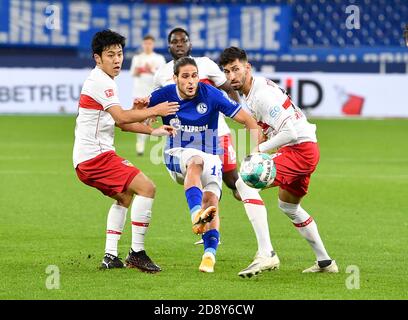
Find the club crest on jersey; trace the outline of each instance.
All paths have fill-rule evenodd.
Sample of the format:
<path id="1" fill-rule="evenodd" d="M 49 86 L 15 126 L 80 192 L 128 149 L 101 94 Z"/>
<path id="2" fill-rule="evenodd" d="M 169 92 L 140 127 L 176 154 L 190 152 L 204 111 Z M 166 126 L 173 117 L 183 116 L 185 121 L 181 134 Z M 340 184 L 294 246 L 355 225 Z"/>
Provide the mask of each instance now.
<path id="1" fill-rule="evenodd" d="M 207 112 L 208 108 L 206 104 L 204 103 L 199 103 L 196 108 L 197 112 L 201 114 L 205 114 Z"/>
<path id="2" fill-rule="evenodd" d="M 180 130 L 181 126 L 181 123 L 179 119 L 178 118 L 174 118 L 169 121 L 169 125 L 173 127 L 177 130 Z"/>
<path id="3" fill-rule="evenodd" d="M 113 89 L 108 89 L 104 91 L 107 98 L 109 98 L 113 96 L 114 96 L 114 92 Z"/>

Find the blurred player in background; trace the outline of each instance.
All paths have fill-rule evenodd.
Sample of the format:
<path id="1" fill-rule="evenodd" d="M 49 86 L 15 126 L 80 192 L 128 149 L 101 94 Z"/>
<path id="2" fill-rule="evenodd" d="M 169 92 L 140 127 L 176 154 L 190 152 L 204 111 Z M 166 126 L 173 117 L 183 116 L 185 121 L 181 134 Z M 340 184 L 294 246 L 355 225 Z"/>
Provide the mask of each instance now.
<path id="1" fill-rule="evenodd" d="M 300 205 L 302 198 L 307 194 L 310 177 L 318 163 L 320 155 L 315 132 L 316 126 L 308 122 L 305 116 L 299 108 L 293 104 L 286 92 L 270 80 L 262 77 L 253 77 L 251 68 L 245 51 L 236 47 L 231 47 L 224 50 L 221 55 L 220 62 L 224 69 L 224 73 L 234 89 L 244 94 L 245 100 L 250 112 L 262 128 L 266 137 L 265 141 L 258 145 L 256 152 L 268 152 L 278 149 L 273 158 L 277 172 L 273 186 L 279 186 L 279 207 L 290 219 L 299 232 L 310 244 L 316 256 L 316 264 L 302 272 L 304 273 L 315 272 L 325 272 L 338 273 L 338 268 L 335 261 L 328 255 L 318 232 L 317 225 L 313 219 Z M 240 272 L 240 276 L 251 276 L 268 269 L 275 269 L 279 267 L 279 258 L 273 250 L 269 237 L 267 214 L 264 204 L 257 190 L 245 188 L 245 184 L 240 178 L 237 182 L 237 188 L 244 200 L 248 216 L 253 226 L 258 242 L 258 251 L 254 261 L 245 269 Z"/>
<path id="2" fill-rule="evenodd" d="M 154 88 L 160 88 L 173 83 L 173 68 L 175 61 L 182 57 L 190 56 L 192 45 L 190 41 L 189 33 L 185 30 L 181 28 L 175 28 L 168 34 L 168 45 L 169 51 L 173 58 L 173 60 L 169 62 L 158 70 L 154 77 Z M 236 189 L 235 184 L 238 178 L 238 174 L 236 168 L 236 154 L 231 139 L 231 132 L 222 113 L 219 117 L 218 131 L 220 142 L 223 149 L 222 161 L 223 165 L 223 181 L 233 192 L 234 197 L 240 200 L 240 197 Z M 230 98 L 239 103 L 239 96 L 232 88 L 225 76 L 216 63 L 207 57 L 193 57 L 198 66 L 199 72 L 199 77 L 200 81 L 210 84 L 226 92 Z"/>
<path id="3" fill-rule="evenodd" d="M 117 200 L 108 211 L 105 254 L 101 265 L 102 269 L 121 268 L 125 266 L 118 257 L 118 243 L 124 227 L 128 207 L 132 204 L 131 210 L 132 230 L 132 245 L 126 261 L 128 267 L 137 268 L 143 271 L 152 273 L 161 271 L 160 267 L 153 262 L 147 255 L 144 249 L 144 238 L 151 219 L 151 210 L 155 193 L 155 187 L 151 180 L 128 161 L 118 156 L 113 145 L 115 124 L 124 131 L 145 133 L 157 136 L 170 135 L 174 133 L 173 127 L 165 126 L 155 129 L 141 123 L 149 117 L 172 115 L 178 110 L 178 104 L 165 102 L 150 109 L 138 110 L 123 110 L 120 105 L 117 86 L 114 79 L 120 72 L 123 60 L 123 49 L 125 45 L 125 38 L 119 34 L 110 30 L 104 30 L 95 34 L 92 41 L 92 50 L 96 65 L 83 85 L 80 98 L 75 131 L 75 141 L 73 151 L 73 162 L 78 177 L 82 182 L 99 190 L 105 195 Z"/>
<path id="4" fill-rule="evenodd" d="M 164 56 L 154 52 L 154 47 L 155 41 L 154 37 L 150 35 L 146 35 L 143 39 L 142 46 L 142 52 L 133 57 L 130 69 L 131 74 L 133 78 L 133 99 L 149 96 L 153 89 L 153 78 L 156 71 L 166 63 Z M 145 143 L 147 135 L 139 133 L 136 136 L 136 151 L 137 155 L 144 155 Z"/>
<path id="5" fill-rule="evenodd" d="M 219 225 L 218 204 L 222 189 L 222 166 L 219 154 L 221 152 L 218 137 L 218 120 L 220 112 L 258 133 L 258 127 L 254 119 L 246 112 L 242 110 L 240 105 L 234 101 L 225 97 L 221 91 L 208 84 L 199 82 L 199 70 L 195 59 L 188 57 L 183 57 L 174 62 L 173 80 L 176 84 L 166 86 L 153 92 L 150 98 L 150 106 L 165 101 L 177 101 L 181 109 L 174 115 L 162 117 L 163 123 L 171 125 L 178 130 L 179 134 L 175 137 L 170 136 L 167 140 L 165 151 L 165 164 L 173 180 L 184 186 L 185 194 L 189 208 L 194 233 L 203 235 L 204 252 L 199 270 L 203 272 L 214 272 L 215 256 L 219 241 Z"/>

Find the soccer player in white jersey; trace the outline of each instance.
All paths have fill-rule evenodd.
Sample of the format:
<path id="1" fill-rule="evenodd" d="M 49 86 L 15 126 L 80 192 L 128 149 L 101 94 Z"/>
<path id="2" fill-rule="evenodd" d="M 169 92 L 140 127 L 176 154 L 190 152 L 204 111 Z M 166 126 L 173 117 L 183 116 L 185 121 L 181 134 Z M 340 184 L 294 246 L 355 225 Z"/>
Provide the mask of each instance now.
<path id="1" fill-rule="evenodd" d="M 135 55 L 132 59 L 130 70 L 133 80 L 133 98 L 135 99 L 149 96 L 153 89 L 153 80 L 155 72 L 166 63 L 164 56 L 155 52 L 154 51 L 154 47 L 155 41 L 154 37 L 150 35 L 146 35 L 143 39 L 142 44 L 142 52 Z M 147 135 L 139 133 L 136 136 L 136 153 L 140 156 L 144 154 L 145 146 Z"/>
<path id="2" fill-rule="evenodd" d="M 254 77 L 245 51 L 236 47 L 231 47 L 224 50 L 220 59 L 220 63 L 233 88 L 243 93 L 249 111 L 261 127 L 265 135 L 265 141 L 259 144 L 255 151 L 267 153 L 277 149 L 273 159 L 277 171 L 273 186 L 279 186 L 278 198 L 278 206 L 290 219 L 299 232 L 310 244 L 316 256 L 316 263 L 311 267 L 303 271 L 304 273 L 315 272 L 339 272 L 335 261 L 328 254 L 319 235 L 316 223 L 313 219 L 300 205 L 302 198 L 307 194 L 310 178 L 319 161 L 319 150 L 315 133 L 316 126 L 308 122 L 302 111 L 294 105 L 287 93 L 272 81 L 262 77 Z M 245 184 L 240 178 L 237 182 L 237 188 L 244 202 L 248 216 L 253 226 L 258 242 L 258 251 L 254 261 L 245 269 L 240 272 L 240 276 L 251 276 L 268 269 L 277 269 L 280 263 L 278 257 L 274 251 L 269 236 L 267 213 L 263 202 L 256 189 L 241 188 Z"/>
<path id="3" fill-rule="evenodd" d="M 175 28 L 168 34 L 168 45 L 169 51 L 174 59 L 161 67 L 156 73 L 154 77 L 154 85 L 155 89 L 174 83 L 173 76 L 173 70 L 174 62 L 183 57 L 190 56 L 192 45 L 190 41 L 189 34 L 184 28 Z M 218 128 L 219 139 L 223 152 L 221 158 L 223 165 L 223 180 L 227 187 L 231 189 L 235 198 L 241 200 L 235 186 L 238 176 L 236 168 L 236 154 L 232 142 L 230 129 L 225 120 L 224 115 L 220 113 Z M 207 57 L 193 57 L 198 66 L 200 82 L 210 84 L 226 92 L 230 98 L 239 103 L 240 102 L 238 94 L 232 89 L 230 84 L 227 80 L 225 76 L 216 63 Z"/>
<path id="4" fill-rule="evenodd" d="M 128 207 L 132 204 L 131 210 L 132 230 L 132 242 L 130 251 L 126 261 L 127 267 L 140 269 L 141 271 L 154 273 L 162 270 L 147 255 L 144 249 L 144 237 L 151 219 L 151 210 L 155 194 L 155 187 L 151 180 L 129 162 L 116 154 L 114 146 L 114 130 L 116 125 L 124 131 L 135 132 L 141 132 L 157 136 L 170 135 L 174 134 L 174 129 L 170 126 L 164 126 L 154 129 L 144 124 L 140 123 L 150 117 L 172 115 L 178 110 L 178 104 L 166 102 L 149 109 L 139 110 L 123 110 L 118 99 L 118 89 L 114 79 L 120 72 L 123 60 L 123 50 L 125 43 L 125 38 L 119 34 L 110 30 L 103 30 L 95 34 L 92 41 L 93 56 L 96 62 L 96 67 L 91 71 L 82 88 L 79 104 L 75 130 L 75 141 L 73 151 L 73 163 L 78 177 L 82 182 L 99 190 L 105 195 L 117 200 L 108 211 L 105 254 L 100 268 L 107 269 L 125 267 L 118 257 L 118 243 L 124 227 Z M 136 104 L 143 104 L 145 101 L 137 101 Z"/>

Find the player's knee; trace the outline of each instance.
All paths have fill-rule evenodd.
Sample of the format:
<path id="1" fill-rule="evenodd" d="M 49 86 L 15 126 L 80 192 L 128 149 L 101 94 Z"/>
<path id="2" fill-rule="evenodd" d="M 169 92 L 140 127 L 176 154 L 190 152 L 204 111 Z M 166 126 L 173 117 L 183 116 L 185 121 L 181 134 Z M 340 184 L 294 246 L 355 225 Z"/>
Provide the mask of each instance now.
<path id="1" fill-rule="evenodd" d="M 204 165 L 204 160 L 199 156 L 194 156 L 190 158 L 187 164 L 187 170 L 192 170 L 197 169 L 202 170 Z"/>
<path id="2" fill-rule="evenodd" d="M 127 208 L 130 206 L 133 198 L 133 196 L 128 193 L 122 193 L 117 195 L 116 196 L 117 204 L 120 206 Z"/>
<path id="3" fill-rule="evenodd" d="M 299 204 L 294 204 L 285 202 L 278 199 L 278 206 L 280 210 L 288 216 L 291 220 L 295 220 L 297 215 L 298 210 L 300 206 Z"/>
<path id="4" fill-rule="evenodd" d="M 154 198 L 155 196 L 156 191 L 156 187 L 154 183 L 152 181 L 148 181 L 150 182 L 146 185 L 146 189 L 144 190 L 145 194 L 144 196 L 150 198 Z"/>
<path id="5" fill-rule="evenodd" d="M 143 185 L 139 186 L 138 190 L 135 193 L 141 196 L 149 198 L 154 198 L 155 196 L 156 191 L 156 187 L 154 183 L 150 180 L 148 180 L 144 182 Z"/>

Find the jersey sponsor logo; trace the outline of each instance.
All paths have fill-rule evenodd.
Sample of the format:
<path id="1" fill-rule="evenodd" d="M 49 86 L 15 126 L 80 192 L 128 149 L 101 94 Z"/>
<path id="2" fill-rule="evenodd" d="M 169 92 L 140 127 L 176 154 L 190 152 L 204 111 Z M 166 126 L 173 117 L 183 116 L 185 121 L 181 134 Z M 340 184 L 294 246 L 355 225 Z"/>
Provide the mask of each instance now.
<path id="1" fill-rule="evenodd" d="M 204 103 L 199 103 L 196 107 L 197 112 L 201 114 L 205 114 L 207 112 L 208 108 L 206 104 Z"/>
<path id="2" fill-rule="evenodd" d="M 274 118 L 280 113 L 280 109 L 279 106 L 276 106 L 272 108 L 270 112 L 270 116 L 273 118 Z"/>
<path id="3" fill-rule="evenodd" d="M 112 89 L 108 89 L 104 91 L 107 98 L 109 98 L 113 96 L 114 96 L 114 90 Z"/>
<path id="4" fill-rule="evenodd" d="M 208 129 L 208 125 L 200 126 L 182 125 L 180 127 L 182 131 L 187 132 L 199 132 L 206 131 Z"/>

